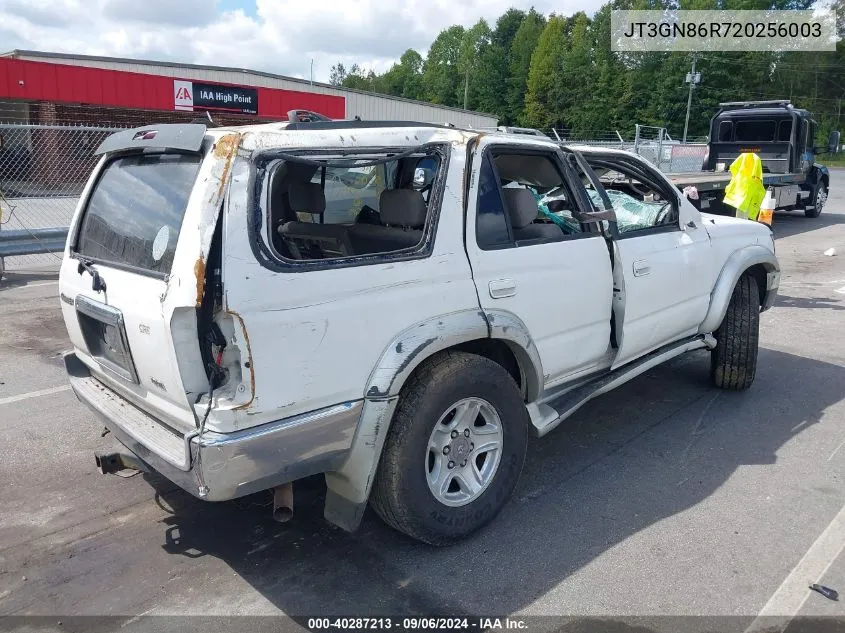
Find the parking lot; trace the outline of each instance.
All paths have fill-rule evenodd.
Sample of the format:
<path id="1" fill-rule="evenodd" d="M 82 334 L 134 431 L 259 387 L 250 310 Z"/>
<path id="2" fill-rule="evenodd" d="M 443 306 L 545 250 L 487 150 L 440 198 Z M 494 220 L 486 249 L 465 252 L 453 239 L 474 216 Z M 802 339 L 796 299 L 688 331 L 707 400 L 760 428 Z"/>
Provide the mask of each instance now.
<path id="1" fill-rule="evenodd" d="M 698 351 L 654 370 L 590 404 L 550 436 L 531 442 L 527 464 L 513 500 L 494 523 L 469 541 L 439 550 L 414 542 L 386 528 L 369 510 L 359 532 L 349 535 L 323 521 L 321 479 L 295 484 L 295 517 L 283 526 L 272 521 L 268 494 L 217 504 L 202 503 L 156 476 L 100 476 L 94 468 L 93 450 L 110 439 L 68 388 L 60 356 L 68 344 L 59 308 L 56 266 L 14 271 L 0 285 L 0 578 L 0 615 L 185 615 L 428 615 L 435 614 L 604 616 L 735 616 L 730 626 L 742 632 L 757 615 L 845 615 L 842 606 L 806 589 L 814 581 L 845 590 L 845 242 L 845 169 L 831 172 L 831 197 L 820 219 L 778 213 L 774 226 L 783 273 L 778 301 L 762 318 L 758 375 L 750 392 L 730 393 L 710 387 L 708 354 Z M 701 619 L 701 630 L 718 628 Z"/>

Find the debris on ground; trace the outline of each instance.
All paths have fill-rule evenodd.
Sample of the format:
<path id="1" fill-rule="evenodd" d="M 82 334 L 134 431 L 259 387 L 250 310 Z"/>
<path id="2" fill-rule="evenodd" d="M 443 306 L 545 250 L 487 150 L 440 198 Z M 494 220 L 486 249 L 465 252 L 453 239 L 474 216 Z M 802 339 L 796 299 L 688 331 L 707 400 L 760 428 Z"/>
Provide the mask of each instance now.
<path id="1" fill-rule="evenodd" d="M 838 592 L 835 590 L 830 588 L 823 585 L 813 584 L 809 586 L 810 589 L 819 593 L 825 597 L 833 601 L 838 601 Z"/>

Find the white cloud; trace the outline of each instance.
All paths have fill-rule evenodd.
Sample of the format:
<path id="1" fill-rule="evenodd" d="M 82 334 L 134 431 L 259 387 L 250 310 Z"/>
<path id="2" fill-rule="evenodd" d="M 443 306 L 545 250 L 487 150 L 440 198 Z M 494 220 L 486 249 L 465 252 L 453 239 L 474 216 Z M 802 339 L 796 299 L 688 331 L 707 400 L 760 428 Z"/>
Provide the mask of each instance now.
<path id="1" fill-rule="evenodd" d="M 0 40 L 4 49 L 19 48 L 61 52 L 143 58 L 255 69 L 307 78 L 313 58 L 315 80 L 327 81 L 331 65 L 340 60 L 348 67 L 355 63 L 379 72 L 388 68 L 409 47 L 424 53 L 440 30 L 454 23 L 469 26 L 483 17 L 492 24 L 513 2 L 508 0 L 468 0 L 458 3 L 448 0 L 407 0 L 398 4 L 365 0 L 324 0 L 304 4 L 299 0 L 256 0 L 255 17 L 240 10 L 219 11 L 216 0 L 0 0 Z M 601 0 L 580 3 L 573 0 L 537 0 L 532 4 L 539 12 L 571 13 L 578 10 L 593 11 L 600 6 Z"/>
<path id="2" fill-rule="evenodd" d="M 121 22 L 126 21 L 142 22 L 153 25 L 170 25 L 182 27 L 194 26 L 198 24 L 203 25 L 213 22 L 217 16 L 216 5 L 216 0 L 144 0 L 104 0 L 102 7 L 102 15 L 109 20 Z"/>

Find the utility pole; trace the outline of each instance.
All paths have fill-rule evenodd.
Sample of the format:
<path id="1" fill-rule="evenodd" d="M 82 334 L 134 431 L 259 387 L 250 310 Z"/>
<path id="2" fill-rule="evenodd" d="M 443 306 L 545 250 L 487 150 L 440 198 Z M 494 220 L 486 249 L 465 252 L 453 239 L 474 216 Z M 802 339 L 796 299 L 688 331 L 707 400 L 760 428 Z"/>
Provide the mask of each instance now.
<path id="1" fill-rule="evenodd" d="M 695 69 L 696 61 L 696 54 L 693 52 L 692 59 L 692 65 L 691 72 L 686 75 L 686 81 L 689 85 L 689 90 L 688 99 L 684 129 L 682 141 L 685 144 L 687 140 L 687 136 L 693 92 L 695 84 L 699 83 L 701 79 L 701 73 L 696 73 Z"/>

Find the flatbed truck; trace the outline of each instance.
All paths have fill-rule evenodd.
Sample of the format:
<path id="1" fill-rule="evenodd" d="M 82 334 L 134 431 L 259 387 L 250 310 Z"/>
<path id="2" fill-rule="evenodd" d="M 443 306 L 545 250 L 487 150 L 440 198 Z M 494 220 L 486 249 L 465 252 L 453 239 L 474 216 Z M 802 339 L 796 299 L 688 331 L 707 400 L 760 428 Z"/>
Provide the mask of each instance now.
<path id="1" fill-rule="evenodd" d="M 757 154 L 762 160 L 764 187 L 773 187 L 777 210 L 790 211 L 802 210 L 810 218 L 818 217 L 826 203 L 830 182 L 829 169 L 816 161 L 816 156 L 825 153 L 835 154 L 839 151 L 840 135 L 838 131 L 831 132 L 826 147 L 815 146 L 816 124 L 809 111 L 794 106 L 788 100 L 769 101 L 728 102 L 720 104 L 720 108 L 711 120 L 707 151 L 700 172 L 667 174 L 670 181 L 682 190 L 690 185 L 698 191 L 698 200 L 692 201 L 701 211 L 729 213 L 733 210 L 722 203 L 725 189 L 731 180 L 730 165 L 742 153 L 749 152 Z"/>

